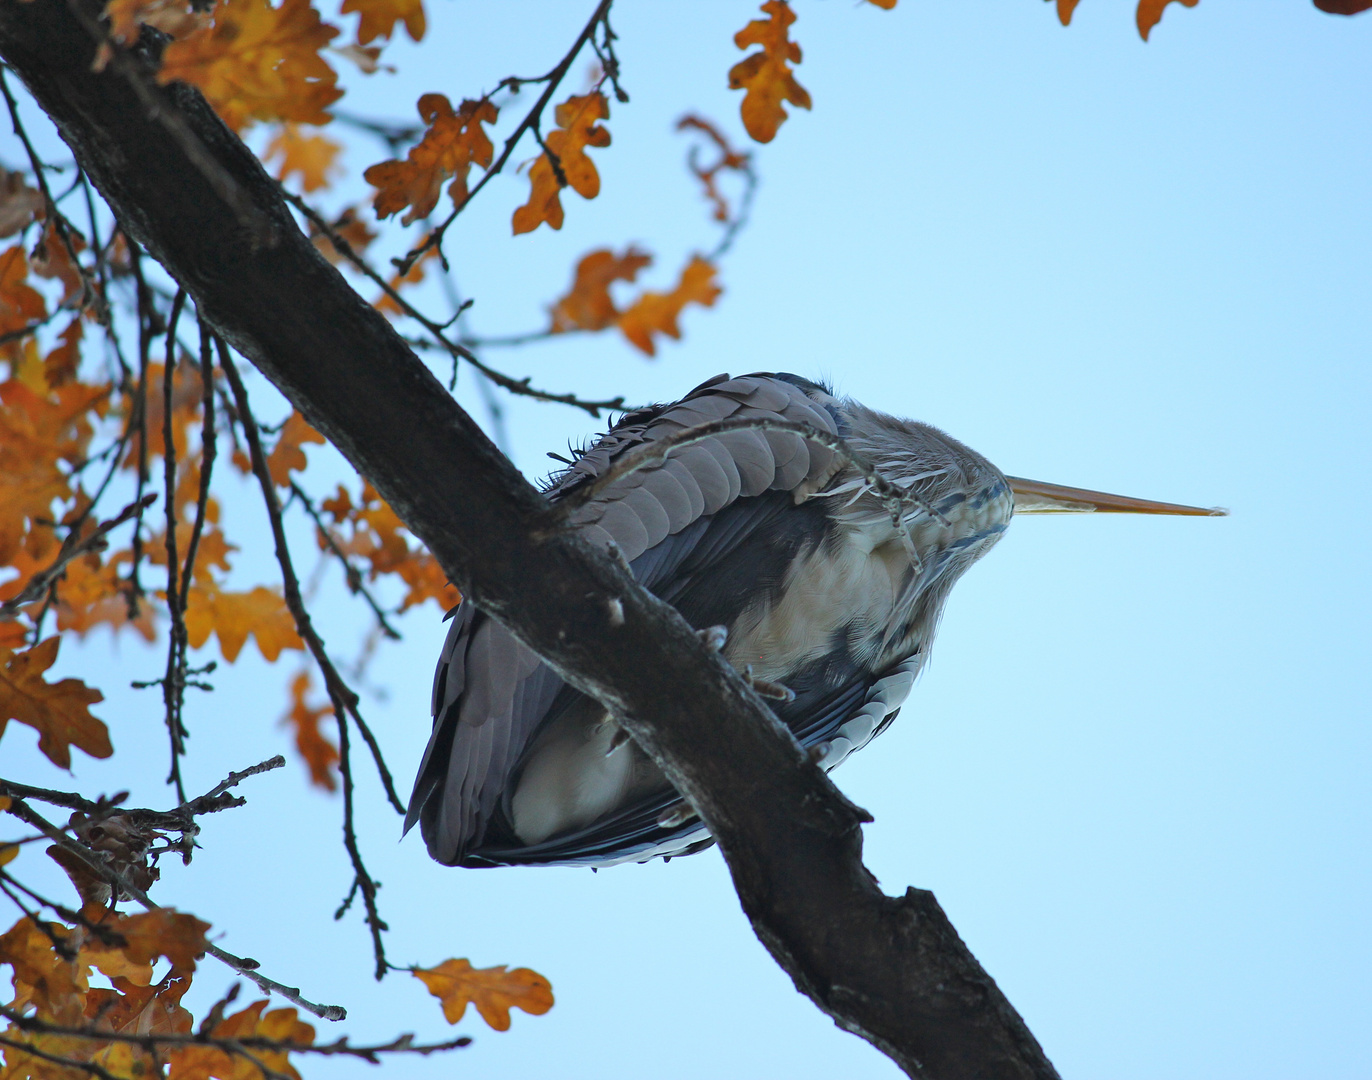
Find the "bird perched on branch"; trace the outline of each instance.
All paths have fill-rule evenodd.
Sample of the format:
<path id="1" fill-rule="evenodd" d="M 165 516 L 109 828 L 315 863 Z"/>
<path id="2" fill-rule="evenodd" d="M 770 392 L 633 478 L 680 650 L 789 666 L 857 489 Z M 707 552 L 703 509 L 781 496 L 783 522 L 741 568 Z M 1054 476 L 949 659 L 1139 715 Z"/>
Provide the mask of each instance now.
<path id="1" fill-rule="evenodd" d="M 946 599 L 955 581 L 1001 537 L 1013 514 L 1086 511 L 1205 515 L 1222 511 L 1151 502 L 1008 477 L 976 452 L 930 426 L 877 412 L 796 375 L 758 374 L 710 379 L 676 403 L 631 412 L 552 479 L 547 495 L 574 507 L 567 519 L 586 539 L 624 557 L 640 584 L 673 605 L 773 702 L 774 712 L 827 770 L 875 737 L 894 719 L 925 661 Z M 691 853 L 711 844 L 708 832 L 655 766 L 597 702 L 572 689 L 495 621 L 463 602 L 457 609 L 437 668 L 433 692 L 434 729 L 412 795 L 405 829 L 418 822 L 433 858 L 465 867 L 520 864 L 604 865 Z"/>

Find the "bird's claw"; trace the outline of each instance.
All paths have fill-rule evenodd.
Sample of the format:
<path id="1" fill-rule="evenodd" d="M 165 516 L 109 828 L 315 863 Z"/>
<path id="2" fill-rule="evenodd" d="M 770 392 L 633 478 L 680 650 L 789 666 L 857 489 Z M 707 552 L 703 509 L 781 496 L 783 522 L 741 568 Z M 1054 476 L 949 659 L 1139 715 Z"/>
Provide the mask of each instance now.
<path id="1" fill-rule="evenodd" d="M 742 673 L 744 679 L 759 696 L 767 700 L 773 700 L 786 704 L 794 701 L 796 696 L 794 691 L 783 684 L 754 677 L 752 673 L 752 665 L 748 664 Z"/>
<path id="2" fill-rule="evenodd" d="M 680 801 L 669 806 L 658 816 L 657 825 L 665 829 L 674 828 L 697 816 L 690 804 L 684 801 Z"/>
<path id="3" fill-rule="evenodd" d="M 718 652 L 722 650 L 727 642 L 728 636 L 728 628 L 719 624 L 695 631 L 697 635 L 706 646 L 713 652 Z"/>

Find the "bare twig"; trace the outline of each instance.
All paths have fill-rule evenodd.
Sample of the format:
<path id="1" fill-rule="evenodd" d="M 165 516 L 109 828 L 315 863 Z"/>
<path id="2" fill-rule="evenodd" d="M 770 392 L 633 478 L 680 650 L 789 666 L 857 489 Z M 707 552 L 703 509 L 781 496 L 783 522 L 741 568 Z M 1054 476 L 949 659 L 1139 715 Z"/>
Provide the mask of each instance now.
<path id="1" fill-rule="evenodd" d="M 39 599 L 62 574 L 71 562 L 87 553 L 105 548 L 107 534 L 136 515 L 157 499 L 156 493 L 149 493 L 140 500 L 129 504 L 116 517 L 102 523 L 86 537 L 80 537 L 77 526 L 70 530 L 57 556 L 52 564 L 32 577 L 21 592 L 0 605 L 0 616 L 10 615 L 25 605 Z"/>
<path id="2" fill-rule="evenodd" d="M 173 301 L 166 333 L 166 352 L 163 382 L 163 444 L 165 501 L 164 508 L 166 521 L 164 539 L 167 568 L 166 600 L 171 620 L 168 642 L 166 671 L 162 684 L 166 721 L 170 742 L 171 763 L 167 782 L 174 784 L 179 804 L 187 801 L 180 768 L 180 758 L 184 753 L 185 729 L 182 720 L 186 671 L 187 632 L 184 619 L 183 593 L 179 581 L 180 566 L 176 533 L 178 525 L 176 507 L 177 463 L 174 436 L 174 378 L 176 367 L 176 330 L 186 297 L 185 291 L 179 288 Z"/>
<path id="3" fill-rule="evenodd" d="M 350 243 L 338 233 L 328 221 L 298 196 L 282 188 L 282 196 L 329 238 L 338 251 L 374 282 L 409 316 L 419 322 L 434 339 L 437 346 L 471 364 L 495 384 L 512 393 L 544 401 L 563 404 L 579 408 L 598 418 L 602 410 L 621 408 L 623 398 L 606 401 L 587 401 L 571 393 L 559 394 L 541 390 L 532 386 L 530 378 L 516 379 L 487 366 L 469 349 L 447 337 L 442 326 L 422 314 L 405 299 L 353 249 Z"/>
<path id="4" fill-rule="evenodd" d="M 322 516 L 312 500 L 299 486 L 293 478 L 289 486 L 292 494 L 305 510 L 315 525 L 318 534 L 328 549 L 342 563 L 348 588 L 353 594 L 362 596 L 372 610 L 383 633 L 392 640 L 400 640 L 401 636 L 388 622 L 385 611 L 366 587 L 361 573 L 340 546 L 336 538 L 323 520 Z"/>
<path id="5" fill-rule="evenodd" d="M 213 358 L 208 329 L 200 322 L 201 349 L 202 407 L 203 408 L 200 469 L 196 516 L 188 546 L 179 600 L 179 605 L 183 616 L 188 603 L 198 549 L 208 510 L 212 472 L 217 450 L 216 442 Z"/>
<path id="6" fill-rule="evenodd" d="M 297 628 L 319 667 L 334 708 L 340 739 L 340 767 L 344 789 L 344 841 L 366 909 L 366 921 L 372 936 L 377 980 L 382 979 L 387 969 L 382 934 L 387 928 L 379 913 L 376 902 L 377 885 L 365 867 L 353 826 L 352 780 L 347 726 L 350 715 L 358 724 L 360 732 L 366 730 L 357 712 L 357 696 L 344 682 L 329 657 L 304 605 L 285 534 L 280 505 L 245 387 L 224 343 L 216 338 L 220 364 L 231 386 L 244 436 L 248 444 L 254 473 L 259 481 L 271 525 L 278 562 L 282 571 L 284 599 L 295 620 Z M 396 795 L 378 746 L 368 739 L 393 807 L 403 814 L 403 807 Z"/>

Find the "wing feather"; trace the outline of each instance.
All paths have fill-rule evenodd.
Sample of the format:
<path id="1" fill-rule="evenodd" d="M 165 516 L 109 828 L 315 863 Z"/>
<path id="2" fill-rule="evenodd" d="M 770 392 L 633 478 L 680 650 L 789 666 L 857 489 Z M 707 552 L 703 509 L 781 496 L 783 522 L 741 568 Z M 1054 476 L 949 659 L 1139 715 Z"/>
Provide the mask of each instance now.
<path id="1" fill-rule="evenodd" d="M 566 686 L 497 623 L 461 604 L 444 646 L 434 684 L 434 730 L 417 778 L 406 827 L 419 820 L 431 853 L 441 862 L 604 861 L 686 847 L 702 840 L 699 822 L 666 832 L 656 826 L 658 813 L 676 798 L 672 792 L 623 808 L 582 830 L 528 849 L 481 844 L 520 768 L 521 759 Z M 671 451 L 664 464 L 623 477 L 578 511 L 573 522 L 586 539 L 601 546 L 616 543 L 642 583 L 667 598 L 684 597 L 700 616 L 739 600 L 738 589 L 762 587 L 745 579 L 752 562 L 767 555 L 765 545 L 747 544 L 767 522 L 776 520 L 790 500 L 757 496 L 823 485 L 832 454 L 785 432 L 736 431 Z M 669 433 L 733 416 L 800 421 L 832 433 L 837 429 L 828 408 L 806 394 L 808 385 L 763 375 L 712 379 L 675 404 L 631 413 L 565 471 L 547 492 L 553 501 L 600 475 L 622 456 Z M 714 568 L 732 559 L 738 571 L 730 597 L 705 587 Z"/>

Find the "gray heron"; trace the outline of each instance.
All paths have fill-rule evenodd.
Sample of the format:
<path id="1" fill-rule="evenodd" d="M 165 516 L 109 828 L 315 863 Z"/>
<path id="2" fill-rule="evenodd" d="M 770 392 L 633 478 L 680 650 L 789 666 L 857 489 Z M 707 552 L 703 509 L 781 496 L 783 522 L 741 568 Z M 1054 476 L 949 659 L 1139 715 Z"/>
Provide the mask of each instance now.
<path id="1" fill-rule="evenodd" d="M 794 374 L 712 378 L 677 402 L 630 412 L 548 483 L 550 500 L 581 500 L 567 520 L 588 540 L 624 557 L 638 581 L 702 630 L 713 628 L 726 659 L 762 684 L 781 688 L 773 711 L 828 770 L 873 739 L 894 719 L 927 658 L 944 604 L 955 581 L 999 540 L 1014 513 L 1105 512 L 1206 515 L 1222 511 L 1154 502 L 1008 477 L 978 453 L 931 426 L 878 412 Z M 433 730 L 412 794 L 405 830 L 418 822 L 432 857 L 452 865 L 562 864 L 599 866 L 693 853 L 712 840 L 655 766 L 597 702 L 572 689 L 496 622 L 464 601 L 455 611 L 433 684 Z M 862 459 L 911 496 L 895 514 L 877 494 Z M 636 471 L 606 476 L 629 455 L 664 439 L 672 449 Z M 788 423 L 840 438 L 853 454 L 785 429 Z M 712 424 L 718 433 L 687 442 L 682 434 Z"/>

